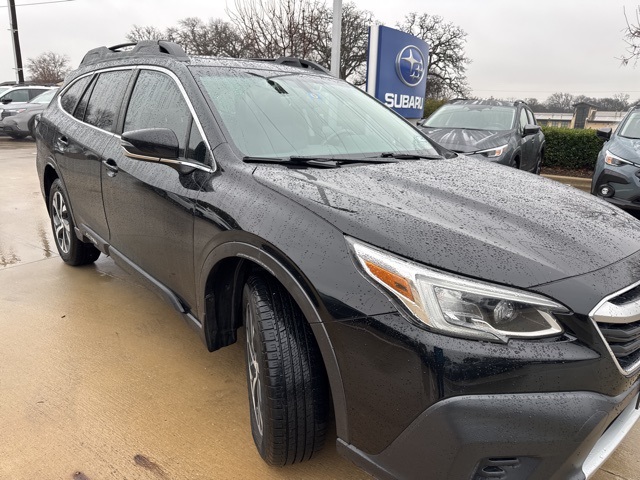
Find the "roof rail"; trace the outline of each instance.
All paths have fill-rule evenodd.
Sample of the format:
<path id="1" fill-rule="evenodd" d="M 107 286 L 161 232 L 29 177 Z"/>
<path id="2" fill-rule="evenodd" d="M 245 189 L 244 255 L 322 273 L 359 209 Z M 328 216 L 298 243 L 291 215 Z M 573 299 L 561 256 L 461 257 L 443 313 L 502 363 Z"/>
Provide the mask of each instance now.
<path id="1" fill-rule="evenodd" d="M 327 75 L 331 75 L 330 71 L 324 67 L 314 62 L 307 60 L 295 57 L 280 57 L 275 59 L 255 58 L 250 58 L 250 60 L 258 61 L 271 62 L 278 64 L 286 65 L 295 67 L 299 68 L 303 68 L 323 73 Z"/>
<path id="2" fill-rule="evenodd" d="M 464 101 L 468 100 L 467 98 L 463 97 L 457 97 L 459 98 L 454 98 L 447 101 L 447 103 L 451 103 L 457 101 Z"/>
<path id="3" fill-rule="evenodd" d="M 115 45 L 111 47 L 100 47 L 90 50 L 84 57 L 80 64 L 81 66 L 85 65 L 114 59 L 138 56 L 143 55 L 169 55 L 173 57 L 177 60 L 188 60 L 188 57 L 182 47 L 176 43 L 162 40 L 147 40 L 134 43 L 126 43 Z"/>
<path id="4" fill-rule="evenodd" d="M 515 106 L 521 103 L 527 105 L 529 104 L 523 100 L 519 99 L 514 101 L 514 106 Z"/>

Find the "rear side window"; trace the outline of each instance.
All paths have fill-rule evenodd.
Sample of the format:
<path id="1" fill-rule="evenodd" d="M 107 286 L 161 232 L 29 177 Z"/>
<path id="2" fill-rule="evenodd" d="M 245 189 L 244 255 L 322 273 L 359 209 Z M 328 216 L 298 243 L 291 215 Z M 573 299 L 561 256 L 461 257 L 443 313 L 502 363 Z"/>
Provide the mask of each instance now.
<path id="1" fill-rule="evenodd" d="M 29 96 L 29 100 L 30 100 L 47 91 L 49 89 L 30 89 L 28 92 Z"/>
<path id="2" fill-rule="evenodd" d="M 173 79 L 167 75 L 156 71 L 142 70 L 139 75 L 130 100 L 125 118 L 123 131 L 129 131 L 148 128 L 167 128 L 173 130 L 179 141 L 180 155 L 184 156 L 186 138 L 191 119 L 191 115 L 184 97 Z"/>
<path id="3" fill-rule="evenodd" d="M 109 132 L 114 132 L 116 127 L 117 117 L 127 85 L 130 74 L 129 70 L 123 71 L 116 71 L 101 73 L 98 78 L 91 94 L 84 118 L 85 122 Z"/>
<path id="4" fill-rule="evenodd" d="M 74 111 L 79 99 L 92 76 L 88 76 L 82 78 L 69 87 L 66 91 L 61 97 L 61 102 L 62 108 L 68 113 L 72 115 Z"/>

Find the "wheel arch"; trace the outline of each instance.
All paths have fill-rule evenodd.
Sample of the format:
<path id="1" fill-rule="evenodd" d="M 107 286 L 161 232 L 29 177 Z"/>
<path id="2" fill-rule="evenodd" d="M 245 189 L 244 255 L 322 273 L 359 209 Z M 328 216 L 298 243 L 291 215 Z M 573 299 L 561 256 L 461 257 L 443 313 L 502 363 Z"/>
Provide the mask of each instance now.
<path id="1" fill-rule="evenodd" d="M 45 198 L 45 202 L 48 210 L 49 210 L 49 198 L 52 184 L 55 180 L 60 178 L 56 169 L 51 163 L 47 163 L 44 170 L 43 177 L 43 190 Z"/>
<path id="2" fill-rule="evenodd" d="M 218 245 L 208 256 L 203 266 L 199 284 L 199 298 L 204 300 L 199 309 L 202 326 L 201 336 L 210 352 L 237 342 L 237 328 L 242 325 L 242 293 L 245 281 L 251 273 L 262 271 L 276 279 L 292 297 L 301 310 L 310 326 L 320 351 L 329 382 L 334 409 L 338 436 L 344 440 L 348 440 L 346 400 L 340 370 L 331 341 L 323 323 L 323 318 L 328 315 L 321 302 L 318 294 L 309 281 L 288 257 L 265 241 L 244 232 L 241 239 L 235 239 Z"/>

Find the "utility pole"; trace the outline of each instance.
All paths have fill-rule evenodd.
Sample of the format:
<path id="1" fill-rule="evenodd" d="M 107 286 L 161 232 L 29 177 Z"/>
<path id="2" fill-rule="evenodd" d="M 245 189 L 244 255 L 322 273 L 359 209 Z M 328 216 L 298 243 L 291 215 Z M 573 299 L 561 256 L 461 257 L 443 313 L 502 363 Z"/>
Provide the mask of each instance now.
<path id="1" fill-rule="evenodd" d="M 334 0 L 333 5 L 333 15 L 332 36 L 331 59 L 331 74 L 339 78 L 340 74 L 340 58 L 341 36 L 342 3 L 342 0 Z"/>
<path id="2" fill-rule="evenodd" d="M 14 50 L 14 56 L 16 68 L 17 84 L 24 84 L 24 78 L 20 45 L 18 32 L 18 28 L 15 4 L 15 0 L 8 0 L 8 5 L 10 25 L 10 30 L 12 34 L 12 38 Z"/>

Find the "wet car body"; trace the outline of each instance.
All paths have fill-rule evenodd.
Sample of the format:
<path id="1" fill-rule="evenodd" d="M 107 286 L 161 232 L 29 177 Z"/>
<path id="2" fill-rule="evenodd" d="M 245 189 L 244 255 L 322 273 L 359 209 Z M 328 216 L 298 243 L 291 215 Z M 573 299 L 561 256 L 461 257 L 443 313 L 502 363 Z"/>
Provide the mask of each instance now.
<path id="1" fill-rule="evenodd" d="M 420 122 L 421 127 L 428 137 L 444 147 L 455 152 L 528 171 L 538 174 L 544 158 L 545 142 L 543 133 L 537 125 L 534 114 L 523 101 L 510 102 L 493 100 L 469 100 L 457 99 L 449 102 L 437 110 L 428 118 Z M 496 121 L 498 117 L 492 117 L 491 110 L 511 111 L 513 115 L 511 119 Z M 469 114 L 475 111 L 479 117 L 485 113 L 486 119 L 461 118 L 455 114 L 467 109 Z"/>
<path id="2" fill-rule="evenodd" d="M 127 102 L 121 100 L 113 133 L 85 124 L 63 110 L 55 99 L 38 125 L 37 164 L 45 200 L 56 180 L 62 181 L 69 195 L 77 237 L 94 245 L 126 269 L 144 276 L 183 316 L 212 351 L 235 342 L 241 318 L 243 279 L 256 267 L 278 279 L 304 314 L 319 348 L 330 386 L 340 452 L 379 478 L 490 478 L 500 472 L 504 478 L 579 479 L 591 474 L 637 418 L 639 351 L 631 350 L 622 361 L 612 350 L 620 345 L 611 331 L 624 327 L 632 345 L 638 323 L 598 324 L 595 319 L 611 295 L 635 312 L 640 271 L 640 229 L 636 220 L 604 202 L 556 183 L 479 160 L 460 157 L 436 159 L 416 159 L 377 164 L 272 163 L 260 158 L 245 162 L 214 99 L 206 95 L 194 72 L 205 70 L 222 75 L 276 79 L 287 88 L 286 76 L 312 78 L 323 74 L 262 62 L 185 58 L 166 55 L 114 55 L 97 52 L 95 61 L 87 61 L 67 82 L 60 96 L 77 81 L 107 71 L 130 72 L 122 99 L 129 95 L 139 69 L 168 71 L 180 84 L 205 135 L 208 155 L 199 168 L 179 172 L 159 163 L 142 162 L 123 154 L 123 110 Z M 490 341 L 447 335 L 424 325 L 391 294 L 364 274 L 353 255 L 352 242 L 361 242 L 415 265 L 548 297 L 565 307 L 557 317 L 563 331 L 543 338 Z M 606 431 L 613 435 L 606 448 L 601 443 Z"/>
<path id="3" fill-rule="evenodd" d="M 605 141 L 602 149 L 599 153 L 592 179 L 592 193 L 621 208 L 636 213 L 640 211 L 640 107 L 636 104 L 627 114 L 614 133 L 611 128 L 598 129 L 597 135 Z"/>

